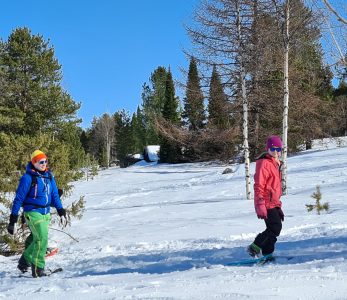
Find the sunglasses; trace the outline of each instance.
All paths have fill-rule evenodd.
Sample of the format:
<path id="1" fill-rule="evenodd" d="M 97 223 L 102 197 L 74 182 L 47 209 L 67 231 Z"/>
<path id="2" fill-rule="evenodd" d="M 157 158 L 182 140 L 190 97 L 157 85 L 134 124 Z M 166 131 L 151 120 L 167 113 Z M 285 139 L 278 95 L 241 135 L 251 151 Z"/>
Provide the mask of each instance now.
<path id="1" fill-rule="evenodd" d="M 272 147 L 271 146 L 270 151 L 275 152 L 273 151 L 280 152 L 281 152 L 282 149 L 279 147 Z"/>
<path id="2" fill-rule="evenodd" d="M 42 160 L 38 162 L 40 165 L 47 164 L 47 160 Z"/>

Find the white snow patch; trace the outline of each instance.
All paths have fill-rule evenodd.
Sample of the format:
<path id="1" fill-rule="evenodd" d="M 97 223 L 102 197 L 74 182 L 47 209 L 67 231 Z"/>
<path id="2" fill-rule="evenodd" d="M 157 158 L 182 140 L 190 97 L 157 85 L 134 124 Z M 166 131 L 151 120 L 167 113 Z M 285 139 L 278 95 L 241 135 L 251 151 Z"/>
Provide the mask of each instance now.
<path id="1" fill-rule="evenodd" d="M 234 174 L 222 175 L 225 166 L 198 163 L 176 165 L 138 164 L 125 169 L 111 168 L 100 172 L 94 180 L 76 182 L 73 194 L 64 203 L 70 203 L 83 195 L 86 201 L 85 216 L 80 220 L 74 220 L 66 232 L 79 239 L 78 243 L 59 232 L 50 230 L 50 244 L 55 243 L 60 247 L 60 252 L 47 260 L 47 268 L 63 267 L 64 271 L 48 277 L 36 279 L 19 277 L 16 268 L 18 257 L 0 257 L 0 299 L 181 299 L 197 299 L 201 300 L 222 299 L 346 299 L 347 291 L 347 201 L 347 148 L 326 141 L 323 147 L 315 144 L 313 150 L 303 152 L 288 159 L 288 178 L 289 194 L 282 199 L 285 216 L 282 233 L 278 240 L 276 251 L 279 262 L 262 266 L 242 267 L 228 266 L 229 262 L 247 258 L 245 248 L 264 227 L 263 221 L 256 218 L 252 201 L 245 200 L 244 166 L 237 167 Z M 304 204 L 315 203 L 311 196 L 318 184 L 322 192 L 322 202 L 329 202 L 331 210 L 318 216 L 315 212 L 307 212 Z M 250 168 L 254 174 L 254 163 Z"/>

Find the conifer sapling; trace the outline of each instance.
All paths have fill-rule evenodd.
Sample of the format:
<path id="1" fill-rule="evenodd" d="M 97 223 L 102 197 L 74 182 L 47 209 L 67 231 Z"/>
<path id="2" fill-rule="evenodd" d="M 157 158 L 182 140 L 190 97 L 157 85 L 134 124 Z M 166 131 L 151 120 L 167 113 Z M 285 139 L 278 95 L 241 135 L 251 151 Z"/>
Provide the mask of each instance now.
<path id="1" fill-rule="evenodd" d="M 322 194 L 320 190 L 320 186 L 316 186 L 316 190 L 311 196 L 312 198 L 316 200 L 316 204 L 306 204 L 307 211 L 309 212 L 315 209 L 317 210 L 318 215 L 320 215 L 320 212 L 323 210 L 328 211 L 329 209 L 329 203 L 327 202 L 323 204 L 320 203 L 320 202 L 322 198 Z"/>

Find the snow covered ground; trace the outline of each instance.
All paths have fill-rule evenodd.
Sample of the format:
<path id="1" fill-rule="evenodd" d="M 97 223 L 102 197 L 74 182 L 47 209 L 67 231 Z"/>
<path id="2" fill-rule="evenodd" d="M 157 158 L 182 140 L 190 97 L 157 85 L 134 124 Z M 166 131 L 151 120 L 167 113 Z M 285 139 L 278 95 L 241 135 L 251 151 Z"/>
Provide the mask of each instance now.
<path id="1" fill-rule="evenodd" d="M 234 174 L 221 175 L 225 167 L 213 164 L 151 165 L 138 165 L 123 169 L 114 168 L 100 172 L 94 180 L 77 182 L 71 197 L 65 200 L 66 205 L 84 195 L 86 202 L 86 211 L 82 220 L 74 220 L 67 232 L 79 239 L 78 243 L 60 232 L 50 231 L 50 244 L 57 243 L 62 250 L 55 256 L 47 259 L 47 268 L 63 267 L 64 271 L 45 278 L 21 278 L 16 268 L 18 257 L 0 257 L 0 299 L 164 299 L 347 299 L 347 147 L 321 147 L 328 150 L 314 149 L 289 158 L 289 194 L 283 198 L 285 217 L 282 233 L 277 244 L 276 254 L 280 256 L 293 256 L 291 260 L 279 259 L 277 263 L 260 266 L 227 266 L 229 262 L 247 258 L 245 248 L 264 227 L 263 221 L 256 218 L 252 201 L 245 200 L 244 166 L 234 166 Z M 305 204 L 315 203 L 311 196 L 317 184 L 322 188 L 322 202 L 329 202 L 331 211 L 318 215 L 314 212 L 307 213 Z"/>

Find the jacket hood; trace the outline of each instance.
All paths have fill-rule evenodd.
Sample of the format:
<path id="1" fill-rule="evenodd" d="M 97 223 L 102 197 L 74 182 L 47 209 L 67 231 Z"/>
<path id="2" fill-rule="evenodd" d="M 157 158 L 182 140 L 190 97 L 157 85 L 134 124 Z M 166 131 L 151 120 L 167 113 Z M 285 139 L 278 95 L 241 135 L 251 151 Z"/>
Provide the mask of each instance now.
<path id="1" fill-rule="evenodd" d="M 275 159 L 276 158 L 272 157 L 269 153 L 265 152 L 263 153 L 257 158 L 256 159 L 256 160 L 265 159 L 266 159 L 271 161 L 277 165 L 278 165 L 278 164 Z M 280 159 L 279 164 L 280 168 L 283 164 L 283 163 Z"/>
<path id="2" fill-rule="evenodd" d="M 256 160 L 263 159 L 267 159 L 272 160 L 273 157 L 269 154 L 267 152 L 263 152 L 263 153 L 259 155 L 256 159 Z"/>

